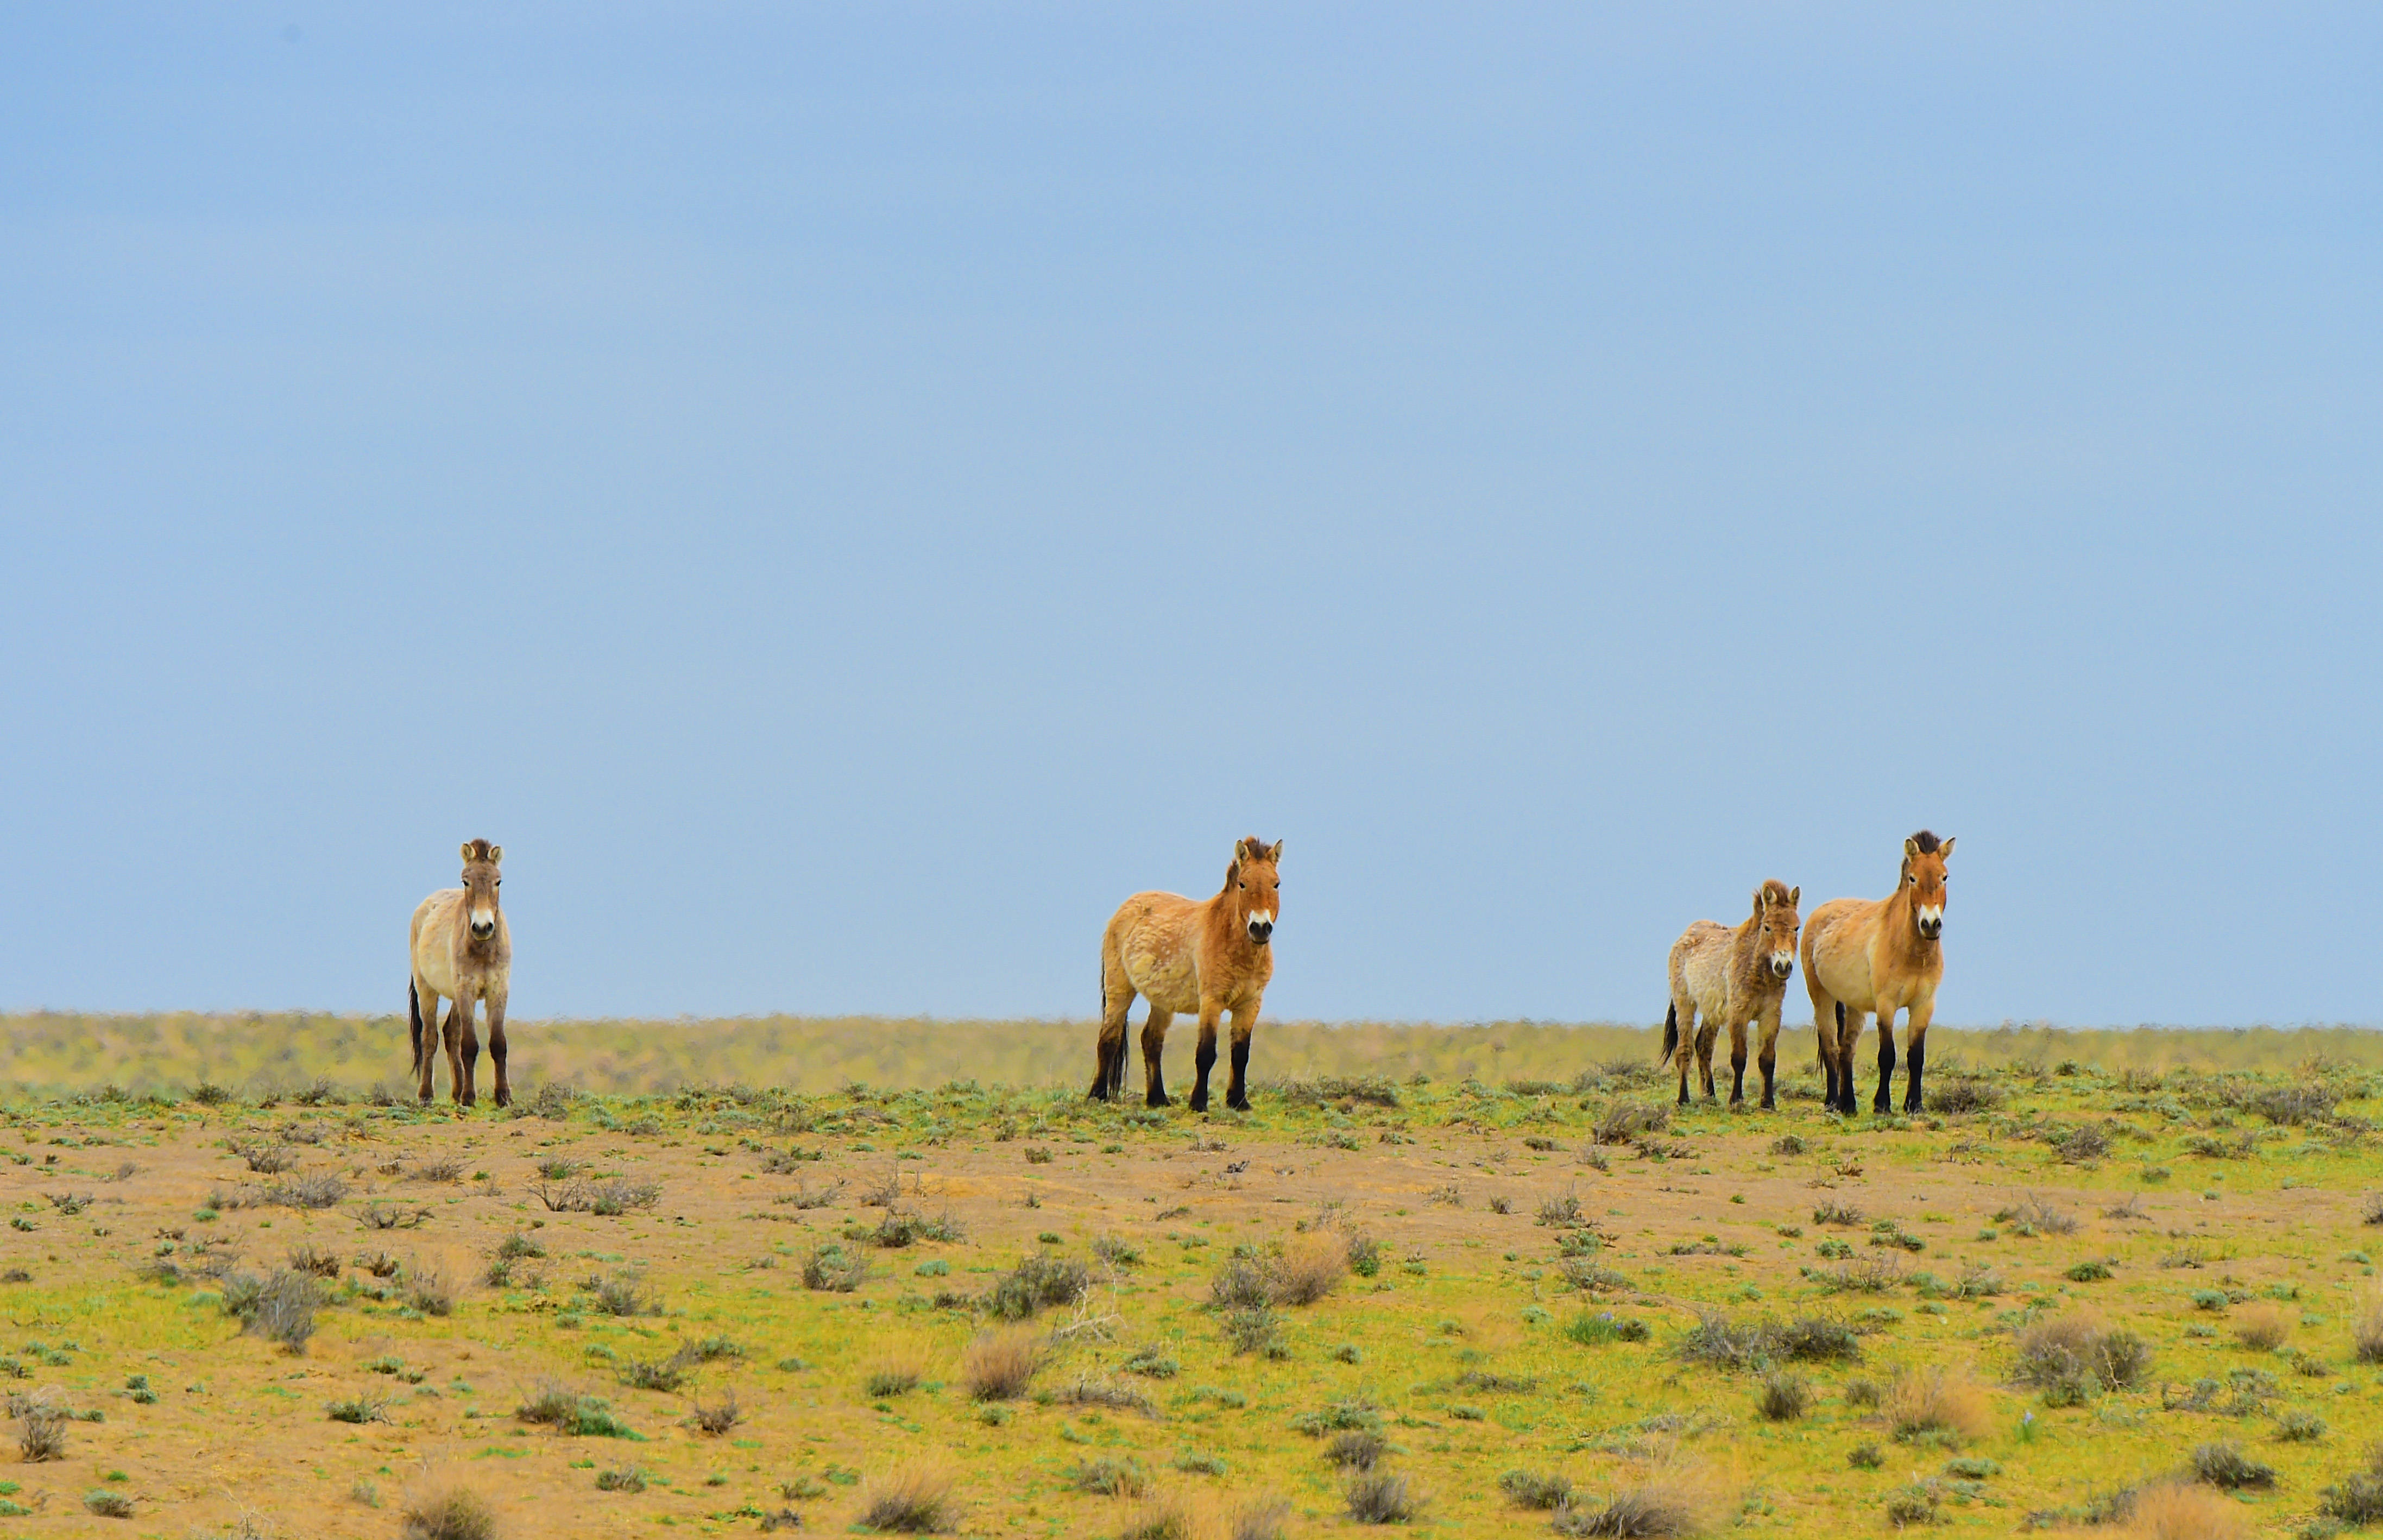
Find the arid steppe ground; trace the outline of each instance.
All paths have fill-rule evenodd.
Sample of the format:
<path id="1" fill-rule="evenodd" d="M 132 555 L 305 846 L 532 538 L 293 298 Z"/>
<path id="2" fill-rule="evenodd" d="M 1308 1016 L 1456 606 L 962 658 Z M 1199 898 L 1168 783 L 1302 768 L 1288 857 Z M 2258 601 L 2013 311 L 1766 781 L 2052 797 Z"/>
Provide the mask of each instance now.
<path id="1" fill-rule="evenodd" d="M 2120 1034 L 1937 1041 L 1928 1115 L 1841 1120 L 1821 1110 L 1806 1033 L 1791 1036 L 1780 1109 L 1675 1108 L 1640 1033 L 1529 1027 L 1494 1055 L 1479 1038 L 1373 1042 L 1377 1070 L 1258 1047 L 1256 1108 L 1244 1115 L 1084 1103 L 1074 1052 L 1023 1085 L 919 1074 L 832 1089 L 755 1053 L 713 1082 L 664 1092 L 568 1089 L 555 1037 L 516 1034 L 520 1103 L 507 1111 L 390 1100 L 403 1067 L 235 1074 L 241 1018 L 183 1024 L 214 1069 L 123 1050 L 81 1078 L 54 1065 L 61 1017 L 15 1018 L 0 1166 L 1 1382 L 14 1416 L 0 1469 L 0 1534 L 392 1535 L 439 1494 L 476 1495 L 502 1536 L 848 1527 L 903 1516 L 980 1535 L 1303 1534 L 1390 1525 L 1447 1534 L 1882 1532 L 1900 1525 L 2002 1534 L 2032 1525 L 2185 1534 L 2333 1533 L 2383 1509 L 2367 1446 L 2383 1434 L 2383 1316 L 2371 1254 L 2383 1240 L 2382 1074 L 2355 1036 L 2269 1034 L 2253 1071 L 2168 1042 L 2155 1066 Z M 1465 1060 L 1467 1075 L 1407 1067 L 1432 1054 Z"/>

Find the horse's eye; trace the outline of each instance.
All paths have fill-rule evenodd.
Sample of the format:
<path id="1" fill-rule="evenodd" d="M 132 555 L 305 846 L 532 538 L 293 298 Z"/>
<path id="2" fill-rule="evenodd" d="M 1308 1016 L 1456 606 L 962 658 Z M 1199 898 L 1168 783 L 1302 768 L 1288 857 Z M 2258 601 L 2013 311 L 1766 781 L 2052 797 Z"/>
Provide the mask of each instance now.
<path id="1" fill-rule="evenodd" d="M 1237 882 L 1237 889 L 1246 891 L 1246 881 L 1242 882 Z"/>

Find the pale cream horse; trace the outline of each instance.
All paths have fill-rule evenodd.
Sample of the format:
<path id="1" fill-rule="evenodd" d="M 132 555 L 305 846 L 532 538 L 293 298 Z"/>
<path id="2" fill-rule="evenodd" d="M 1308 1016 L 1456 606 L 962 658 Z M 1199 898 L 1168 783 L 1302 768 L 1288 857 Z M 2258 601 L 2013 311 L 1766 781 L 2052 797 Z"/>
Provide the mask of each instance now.
<path id="1" fill-rule="evenodd" d="M 432 1100 L 435 1055 L 442 1041 L 449 1064 L 451 1099 L 466 1107 L 475 1103 L 475 1076 L 479 1045 L 475 1025 L 475 1005 L 486 1003 L 497 1105 L 511 1104 L 504 1018 L 509 988 L 510 934 L 500 903 L 501 847 L 475 838 L 462 844 L 462 887 L 436 892 L 419 905 L 412 918 L 410 1010 L 412 1043 L 420 1102 Z M 430 1036 L 426 1024 L 438 1022 L 438 1003 L 443 995 L 451 1004 L 436 1039 Z"/>
<path id="2" fill-rule="evenodd" d="M 1205 1112 L 1220 1014 L 1231 1013 L 1231 1058 L 1227 1106 L 1247 1110 L 1246 1068 L 1253 1029 L 1274 964 L 1270 940 L 1278 911 L 1280 841 L 1268 847 L 1253 837 L 1238 842 L 1220 893 L 1204 902 L 1156 891 L 1134 894 L 1121 906 L 1105 930 L 1102 948 L 1102 1020 L 1096 1045 L 1096 1071 L 1088 1095 L 1106 1101 L 1122 1090 L 1128 1011 L 1138 992 L 1149 1000 L 1150 1011 L 1142 1034 L 1148 1107 L 1168 1105 L 1160 1066 L 1164 1041 L 1173 1013 L 1196 1010 L 1200 1026 L 1191 1111 Z"/>
<path id="3" fill-rule="evenodd" d="M 1681 1105 L 1688 1103 L 1691 1047 L 1701 1071 L 1702 1090 L 1709 1101 L 1716 1096 L 1711 1057 L 1718 1032 L 1725 1025 L 1732 1038 L 1733 1106 L 1743 1103 L 1748 1023 L 1760 1023 L 1759 1060 L 1762 1077 L 1761 1108 L 1774 1108 L 1774 1071 L 1782 1002 L 1796 956 L 1800 889 L 1768 880 L 1754 891 L 1752 916 L 1735 930 L 1707 919 L 1693 923 L 1673 944 L 1668 960 L 1672 1003 L 1667 1014 L 1664 1054 L 1667 1061 L 1676 1054 Z"/>

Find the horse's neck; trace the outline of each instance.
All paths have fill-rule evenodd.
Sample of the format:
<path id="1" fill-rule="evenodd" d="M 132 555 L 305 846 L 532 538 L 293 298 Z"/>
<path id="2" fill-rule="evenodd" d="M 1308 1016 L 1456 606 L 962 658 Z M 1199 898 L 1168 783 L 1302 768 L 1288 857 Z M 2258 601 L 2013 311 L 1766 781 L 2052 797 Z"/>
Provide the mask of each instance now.
<path id="1" fill-rule="evenodd" d="M 1910 883 L 1900 883 L 1895 893 L 1883 902 L 1880 916 L 1880 925 L 1893 951 L 1918 963 L 1924 963 L 1937 943 L 1920 936 L 1914 922 Z"/>

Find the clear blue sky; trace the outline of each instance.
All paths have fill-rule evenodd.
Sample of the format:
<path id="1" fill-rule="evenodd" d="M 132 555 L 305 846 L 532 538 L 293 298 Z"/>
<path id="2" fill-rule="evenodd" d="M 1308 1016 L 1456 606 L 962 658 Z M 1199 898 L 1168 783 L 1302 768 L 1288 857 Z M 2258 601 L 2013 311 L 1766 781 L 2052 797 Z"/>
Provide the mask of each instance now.
<path id="1" fill-rule="evenodd" d="M 2383 465 L 2383 16 L 2366 6 L 15 6 L 0 16 L 1 1006 L 403 1008 L 406 918 L 474 834 L 505 844 L 517 1016 L 840 1011 L 1090 1015 L 1102 923 L 1137 888 L 1213 893 L 1238 835 L 1288 841 L 1274 1016 L 1659 1018 L 1669 942 L 1774 875 L 1820 898 L 1889 892 L 1907 832 L 1956 833 L 1943 1021 L 2383 1021 L 2376 915 Z"/>

